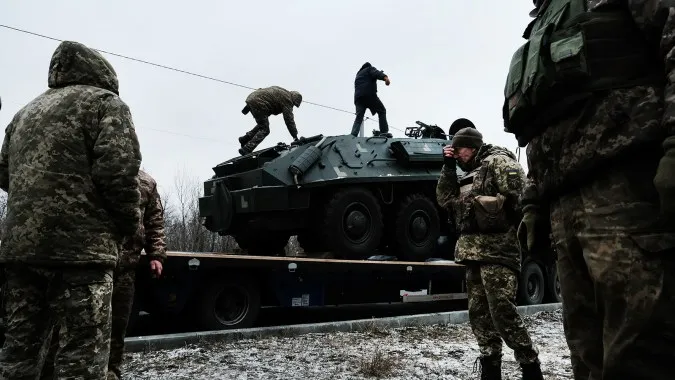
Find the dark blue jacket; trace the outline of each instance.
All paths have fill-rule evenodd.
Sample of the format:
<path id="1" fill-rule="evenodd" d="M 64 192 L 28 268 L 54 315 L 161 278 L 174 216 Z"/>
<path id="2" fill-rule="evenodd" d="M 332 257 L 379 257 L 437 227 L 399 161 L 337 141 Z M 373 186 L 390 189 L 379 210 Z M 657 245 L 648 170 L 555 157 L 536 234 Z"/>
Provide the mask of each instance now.
<path id="1" fill-rule="evenodd" d="M 378 70 L 369 63 L 367 61 L 357 73 L 354 84 L 355 88 L 354 99 L 366 96 L 373 96 L 377 94 L 377 80 L 384 80 L 386 74 L 382 70 Z"/>

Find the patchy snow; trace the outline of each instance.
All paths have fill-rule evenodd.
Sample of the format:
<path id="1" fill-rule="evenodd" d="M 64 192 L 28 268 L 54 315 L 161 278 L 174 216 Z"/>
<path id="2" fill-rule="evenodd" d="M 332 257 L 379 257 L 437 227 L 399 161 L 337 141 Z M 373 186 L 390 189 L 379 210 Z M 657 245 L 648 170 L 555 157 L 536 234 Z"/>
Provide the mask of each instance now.
<path id="1" fill-rule="evenodd" d="M 366 379 L 380 378 L 385 379 L 479 379 L 479 372 L 473 372 L 474 362 L 478 355 L 478 348 L 468 324 L 416 327 L 349 333 L 309 334 L 294 337 L 251 339 L 230 343 L 206 343 L 198 346 L 192 345 L 179 349 L 125 354 L 124 378 L 135 379 Z M 572 379 L 569 351 L 564 338 L 561 311 L 543 312 L 524 317 L 526 325 L 539 352 L 545 379 Z M 514 359 L 512 350 L 505 345 L 502 369 L 503 379 L 520 379 L 520 368 Z"/>

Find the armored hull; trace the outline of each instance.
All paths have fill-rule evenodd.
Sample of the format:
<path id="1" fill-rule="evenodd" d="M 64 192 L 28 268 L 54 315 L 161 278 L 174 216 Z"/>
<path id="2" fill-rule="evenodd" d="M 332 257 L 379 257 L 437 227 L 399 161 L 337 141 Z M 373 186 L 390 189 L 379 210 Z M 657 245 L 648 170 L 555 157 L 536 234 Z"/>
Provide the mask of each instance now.
<path id="1" fill-rule="evenodd" d="M 299 243 L 306 253 L 331 252 L 338 258 L 359 259 L 371 256 L 376 252 L 395 256 L 400 259 L 420 261 L 439 256 L 438 242 L 440 236 L 447 236 L 447 214 L 436 204 L 435 189 L 443 163 L 442 148 L 450 142 L 443 134 L 438 138 L 393 138 L 382 136 L 364 137 L 319 135 L 288 145 L 283 143 L 226 161 L 213 168 L 215 175 L 204 183 L 204 196 L 199 199 L 200 215 L 204 217 L 206 229 L 224 235 L 232 235 L 243 249 L 254 255 L 281 254 L 290 236 L 297 235 Z M 410 136 L 421 137 L 420 130 L 405 133 Z"/>

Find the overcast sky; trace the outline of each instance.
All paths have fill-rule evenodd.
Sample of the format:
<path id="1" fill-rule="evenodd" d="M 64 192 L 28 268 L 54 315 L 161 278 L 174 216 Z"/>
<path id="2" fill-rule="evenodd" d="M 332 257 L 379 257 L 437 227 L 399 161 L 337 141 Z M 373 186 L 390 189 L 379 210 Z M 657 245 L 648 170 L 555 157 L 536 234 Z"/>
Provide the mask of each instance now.
<path id="1" fill-rule="evenodd" d="M 447 131 L 451 121 L 463 116 L 472 120 L 488 142 L 504 146 L 515 152 L 517 145 L 512 135 L 504 133 L 501 112 L 504 83 L 512 53 L 523 42 L 521 35 L 529 20 L 530 0 L 432 0 L 398 1 L 371 0 L 197 1 L 119 0 L 112 2 L 76 0 L 46 1 L 21 0 L 0 2 L 0 23 L 65 40 L 74 40 L 92 47 L 256 88 L 275 85 L 302 92 L 304 100 L 353 112 L 353 80 L 357 70 L 366 60 L 390 76 L 391 86 L 378 82 L 379 95 L 386 107 L 392 134 L 402 137 L 406 126 L 415 126 L 415 120 L 438 125 Z M 156 178 L 162 191 L 171 191 L 177 171 L 184 170 L 199 183 L 213 175 L 211 167 L 238 154 L 238 138 L 255 125 L 253 118 L 240 112 L 251 90 L 204 79 L 105 54 L 119 75 L 121 98 L 130 106 L 143 153 L 143 167 Z M 3 129 L 19 109 L 46 89 L 49 60 L 58 42 L 0 27 L 0 94 L 3 103 L 0 120 Z M 349 134 L 354 115 L 303 103 L 294 113 L 300 136 Z M 258 148 L 291 140 L 280 114 L 270 118 L 271 133 Z M 373 120 L 365 123 L 367 137 L 377 125 Z M 524 150 L 520 162 L 525 165 Z"/>

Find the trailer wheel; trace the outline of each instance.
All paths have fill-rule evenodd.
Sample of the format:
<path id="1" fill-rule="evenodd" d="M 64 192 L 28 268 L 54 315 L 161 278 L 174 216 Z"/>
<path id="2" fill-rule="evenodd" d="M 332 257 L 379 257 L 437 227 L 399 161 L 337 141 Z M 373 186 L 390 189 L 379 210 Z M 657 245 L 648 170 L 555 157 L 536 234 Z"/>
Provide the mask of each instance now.
<path id="1" fill-rule="evenodd" d="M 251 327 L 256 320 L 260 310 L 260 293 L 258 285 L 249 279 L 238 277 L 220 280 L 216 279 L 212 280 L 205 291 L 201 296 L 197 309 L 197 322 L 204 330 L 218 330 L 244 328 Z"/>
<path id="2" fill-rule="evenodd" d="M 557 269 L 557 260 L 552 263 L 548 270 L 546 296 L 546 298 L 548 301 L 557 303 L 562 302 L 562 298 L 559 279 Z"/>
<path id="3" fill-rule="evenodd" d="M 329 247 L 338 256 L 348 258 L 362 258 L 373 253 L 380 244 L 384 230 L 382 212 L 378 201 L 372 193 L 366 189 L 357 187 L 344 189 L 337 192 L 326 207 L 322 234 Z"/>
<path id="4" fill-rule="evenodd" d="M 546 282 L 542 271 L 539 265 L 535 261 L 529 260 L 525 260 L 522 267 L 519 282 L 518 292 L 519 304 L 526 305 L 536 305 L 542 303 L 545 293 Z"/>
<path id="5" fill-rule="evenodd" d="M 411 261 L 423 261 L 433 256 L 437 247 L 437 243 L 440 232 L 440 219 L 435 205 L 429 198 L 422 194 L 413 194 L 408 196 L 400 203 L 395 220 L 395 227 L 394 238 L 397 255 Z"/>

